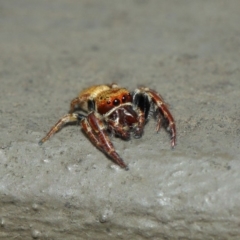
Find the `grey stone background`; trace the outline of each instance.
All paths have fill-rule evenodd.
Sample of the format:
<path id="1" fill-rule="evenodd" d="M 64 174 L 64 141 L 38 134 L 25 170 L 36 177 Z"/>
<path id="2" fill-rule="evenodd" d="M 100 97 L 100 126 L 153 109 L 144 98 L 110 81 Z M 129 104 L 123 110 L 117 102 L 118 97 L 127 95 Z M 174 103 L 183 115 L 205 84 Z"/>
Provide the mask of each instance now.
<path id="1" fill-rule="evenodd" d="M 202 1 L 178 0 L 166 1 L 128 0 L 60 0 L 56 1 L 42 0 L 10 0 L 0 2 L 0 163 L 0 239 L 189 239 L 240 239 L 240 163 L 239 159 L 240 135 L 240 0 L 215 0 Z M 37 143 L 57 120 L 69 110 L 69 103 L 82 89 L 92 85 L 115 82 L 132 90 L 137 86 L 145 85 L 155 89 L 164 96 L 176 120 L 177 128 L 177 147 L 171 151 L 169 135 L 163 130 L 158 134 L 154 133 L 155 122 L 151 121 L 147 124 L 143 138 L 125 142 L 116 138 L 111 139 L 117 150 L 130 167 L 130 171 L 124 171 L 114 164 L 88 141 L 78 126 L 69 126 L 63 129 L 41 147 Z"/>

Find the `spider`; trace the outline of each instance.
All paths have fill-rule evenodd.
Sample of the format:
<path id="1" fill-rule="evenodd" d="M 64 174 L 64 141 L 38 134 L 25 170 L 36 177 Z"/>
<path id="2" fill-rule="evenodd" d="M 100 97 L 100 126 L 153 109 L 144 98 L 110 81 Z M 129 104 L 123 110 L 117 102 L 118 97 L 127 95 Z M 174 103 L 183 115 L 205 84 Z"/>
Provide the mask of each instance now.
<path id="1" fill-rule="evenodd" d="M 171 134 L 171 145 L 173 149 L 176 144 L 176 127 L 172 116 L 166 104 L 161 96 L 154 90 L 144 87 L 140 87 L 130 93 L 126 88 L 122 88 L 115 83 L 107 85 L 95 85 L 84 90 L 75 98 L 71 101 L 69 114 L 64 115 L 39 142 L 40 145 L 46 141 L 66 124 L 75 122 L 79 123 L 83 131 L 95 146 L 107 155 L 117 164 L 122 168 L 128 169 L 128 167 L 116 151 L 112 143 L 109 138 L 108 133 L 111 133 L 125 140 L 129 140 L 131 131 L 135 138 L 139 138 L 142 136 L 144 127 L 152 112 L 155 114 L 157 120 L 156 131 L 158 132 L 162 124 L 162 120 L 166 119 L 167 127 Z M 86 113 L 84 114 L 76 110 L 81 110 Z"/>

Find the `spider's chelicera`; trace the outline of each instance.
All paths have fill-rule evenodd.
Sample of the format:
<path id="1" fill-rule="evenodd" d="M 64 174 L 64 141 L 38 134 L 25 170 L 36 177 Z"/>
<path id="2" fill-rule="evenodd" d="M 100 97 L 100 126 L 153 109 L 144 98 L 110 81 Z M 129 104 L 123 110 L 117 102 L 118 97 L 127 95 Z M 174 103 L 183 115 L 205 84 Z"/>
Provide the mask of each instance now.
<path id="1" fill-rule="evenodd" d="M 108 85 L 98 85 L 90 87 L 80 92 L 79 96 L 71 101 L 70 112 L 61 118 L 50 130 L 47 134 L 39 143 L 40 145 L 46 141 L 66 123 L 79 122 L 80 125 L 84 133 L 86 134 L 93 144 L 106 154 L 116 163 L 123 168 L 128 169 L 128 167 L 116 151 L 108 135 L 109 132 L 125 140 L 129 140 L 131 131 L 136 139 L 142 136 L 144 127 L 148 119 L 152 114 L 149 113 L 153 112 L 156 117 L 157 121 L 156 131 L 158 132 L 160 128 L 162 120 L 166 120 L 167 128 L 171 134 L 171 146 L 174 147 L 176 143 L 176 129 L 174 120 L 162 97 L 155 91 L 145 87 L 140 87 L 131 93 L 126 89 L 121 87 L 116 84 L 112 84 Z M 81 110 L 87 114 L 83 114 L 76 110 Z"/>

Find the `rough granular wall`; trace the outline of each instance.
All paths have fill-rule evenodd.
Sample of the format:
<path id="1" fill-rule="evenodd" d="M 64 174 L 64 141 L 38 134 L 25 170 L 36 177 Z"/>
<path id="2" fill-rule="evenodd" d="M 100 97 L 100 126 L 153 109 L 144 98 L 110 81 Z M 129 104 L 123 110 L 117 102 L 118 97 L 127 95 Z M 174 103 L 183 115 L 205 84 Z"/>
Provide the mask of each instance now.
<path id="1" fill-rule="evenodd" d="M 240 143 L 240 116 L 238 99 L 240 95 L 239 43 L 240 1 L 209 1 L 203 4 L 197 1 L 90 1 L 59 0 L 58 2 L 21 0 L 1 2 L 0 7 L 0 81 L 1 85 L 0 106 L 0 239 L 179 239 L 239 239 L 240 235 L 240 189 L 239 185 L 240 171 L 239 153 Z M 102 84 L 114 82 L 133 91 L 140 84 L 155 89 L 163 96 L 176 120 L 177 130 L 177 147 L 171 151 L 169 135 L 163 128 L 156 135 L 154 119 L 149 121 L 142 138 L 123 141 L 118 138 L 112 138 L 115 147 L 129 167 L 129 171 L 122 170 L 90 143 L 77 125 L 66 126 L 40 148 L 37 143 L 57 120 L 69 111 L 69 103 L 81 90 L 94 84 Z"/>

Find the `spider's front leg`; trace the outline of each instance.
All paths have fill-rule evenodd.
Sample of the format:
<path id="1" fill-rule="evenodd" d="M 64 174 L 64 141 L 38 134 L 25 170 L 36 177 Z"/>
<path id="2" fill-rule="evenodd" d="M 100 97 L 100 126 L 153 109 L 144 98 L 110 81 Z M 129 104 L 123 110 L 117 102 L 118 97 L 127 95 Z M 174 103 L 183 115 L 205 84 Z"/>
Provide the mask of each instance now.
<path id="1" fill-rule="evenodd" d="M 176 128 L 174 120 L 166 104 L 161 96 L 155 91 L 151 89 L 143 87 L 139 87 L 141 88 L 136 89 L 134 93 L 133 100 L 138 107 L 139 107 L 139 111 L 143 113 L 143 111 L 146 119 L 147 117 L 149 112 L 150 104 L 152 101 L 154 103 L 157 109 L 159 114 L 163 115 L 163 117 L 167 119 L 168 123 L 168 127 L 171 133 L 171 146 L 175 148 L 176 142 Z M 161 118 L 159 118 L 157 125 L 156 130 L 159 131 L 161 124 Z"/>
<path id="2" fill-rule="evenodd" d="M 136 108 L 136 110 L 138 114 L 138 121 L 137 125 L 134 130 L 134 136 L 135 138 L 139 138 L 142 136 L 144 127 L 148 117 L 151 104 L 150 106 L 150 103 L 149 96 L 145 94 L 144 94 L 138 89 L 136 89 L 133 94 L 133 103 Z"/>
<path id="3" fill-rule="evenodd" d="M 83 130 L 95 146 L 96 146 L 106 154 L 115 162 L 122 168 L 124 168 L 128 171 L 128 166 L 126 165 L 122 159 L 118 154 L 114 148 L 114 147 L 108 136 L 104 125 L 102 121 L 92 112 L 87 117 L 82 119 L 80 124 L 81 124 Z"/>
<path id="4" fill-rule="evenodd" d="M 41 145 L 46 141 L 54 134 L 61 129 L 64 125 L 68 123 L 77 122 L 78 120 L 78 114 L 73 113 L 71 114 L 67 114 L 65 115 L 61 118 L 59 120 L 50 130 L 46 135 L 46 136 L 39 141 L 39 145 Z"/>

